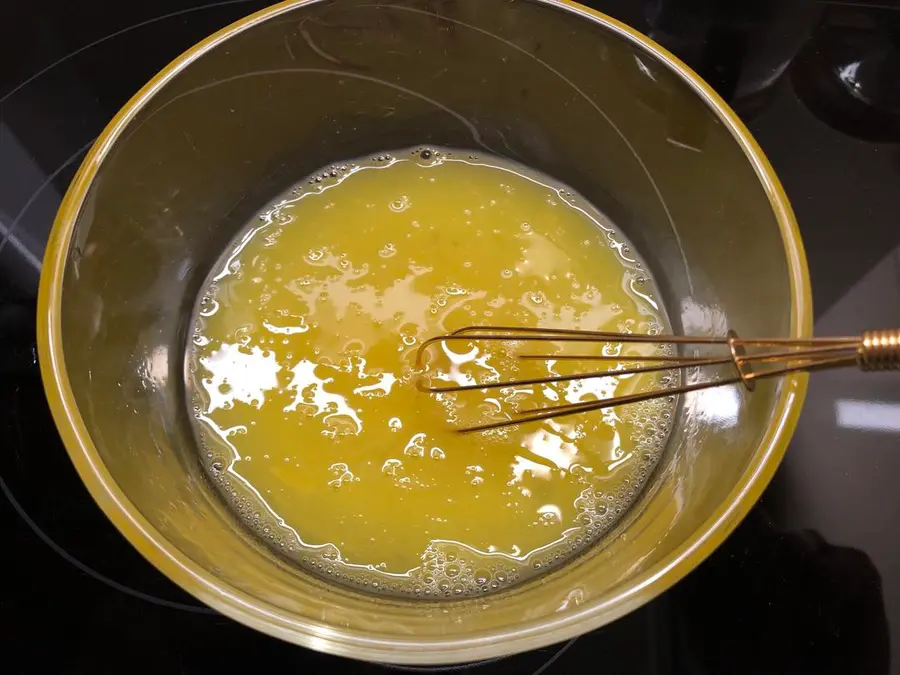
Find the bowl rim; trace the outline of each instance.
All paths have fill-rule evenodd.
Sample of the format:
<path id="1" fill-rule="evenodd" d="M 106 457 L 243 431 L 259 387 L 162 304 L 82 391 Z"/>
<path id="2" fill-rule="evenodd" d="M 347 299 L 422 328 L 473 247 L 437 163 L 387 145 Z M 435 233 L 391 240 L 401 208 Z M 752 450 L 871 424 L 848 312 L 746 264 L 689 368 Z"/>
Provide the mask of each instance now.
<path id="1" fill-rule="evenodd" d="M 191 47 L 161 70 L 122 107 L 96 140 L 70 184 L 54 221 L 45 253 L 38 297 L 37 337 L 42 380 L 55 423 L 73 464 L 93 498 L 121 533 L 152 564 L 188 593 L 230 618 L 275 637 L 324 653 L 385 663 L 429 665 L 459 663 L 510 655 L 571 639 L 613 621 L 658 596 L 691 571 L 725 539 L 749 511 L 769 483 L 784 454 L 797 421 L 808 381 L 805 373 L 785 377 L 768 430 L 739 481 L 719 508 L 670 555 L 631 581 L 620 593 L 580 607 L 578 611 L 524 623 L 511 630 L 497 629 L 459 638 L 400 639 L 383 637 L 295 617 L 224 582 L 183 554 L 145 519 L 118 486 L 98 455 L 77 406 L 65 367 L 61 331 L 62 286 L 75 222 L 98 169 L 127 125 L 166 83 L 198 58 L 239 33 L 282 14 L 321 0 L 285 0 L 234 22 Z M 671 53 L 636 30 L 600 12 L 568 0 L 530 0 L 552 8 L 563 9 L 599 25 L 657 59 L 688 84 L 726 126 L 752 166 L 765 191 L 781 232 L 788 266 L 792 300 L 791 337 L 809 337 L 812 326 L 812 300 L 806 260 L 797 224 L 784 190 L 760 147 L 730 107 L 692 70 Z"/>

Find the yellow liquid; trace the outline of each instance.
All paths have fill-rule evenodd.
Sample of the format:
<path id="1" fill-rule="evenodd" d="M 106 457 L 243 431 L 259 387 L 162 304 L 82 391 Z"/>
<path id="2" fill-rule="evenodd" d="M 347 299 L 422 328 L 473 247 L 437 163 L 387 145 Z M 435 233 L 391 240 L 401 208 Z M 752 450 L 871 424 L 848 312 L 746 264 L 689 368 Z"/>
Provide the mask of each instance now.
<path id="1" fill-rule="evenodd" d="M 415 149 L 331 168 L 282 198 L 248 228 L 214 268 L 198 306 L 195 329 L 187 354 L 189 393 L 206 468 L 248 526 L 299 565 L 339 582 L 371 590 L 425 597 L 456 597 L 501 589 L 568 560 L 608 531 L 638 494 L 665 443 L 673 401 L 663 400 L 473 434 L 456 434 L 458 425 L 505 419 L 518 409 L 603 398 L 669 382 L 665 375 L 602 377 L 544 386 L 525 386 L 432 396 L 416 390 L 415 353 L 424 340 L 474 323 L 645 332 L 666 330 L 666 320 L 650 276 L 614 226 L 578 196 L 517 164 L 455 151 Z M 516 359 L 521 351 L 600 353 L 601 345 L 461 343 L 429 348 L 427 374 L 435 384 L 464 383 L 626 366 L 627 361 L 567 363 Z M 638 354 L 634 347 L 605 345 L 606 354 Z"/>

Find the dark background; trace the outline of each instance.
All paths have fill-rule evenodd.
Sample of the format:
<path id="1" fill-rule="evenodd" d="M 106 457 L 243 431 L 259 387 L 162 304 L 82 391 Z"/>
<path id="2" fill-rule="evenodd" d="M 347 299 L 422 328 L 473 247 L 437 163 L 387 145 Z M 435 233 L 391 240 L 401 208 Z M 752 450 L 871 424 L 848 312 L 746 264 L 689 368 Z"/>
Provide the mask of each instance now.
<path id="1" fill-rule="evenodd" d="M 205 35 L 269 3 L 254 0 L 165 0 L 137 3 L 6 0 L 0 12 L 0 492 L 0 580 L 0 673 L 224 673 L 242 669 L 386 674 L 390 668 L 319 655 L 257 634 L 197 604 L 147 564 L 106 521 L 76 477 L 50 419 L 34 362 L 34 297 L 46 238 L 59 200 L 89 146 L 118 108 L 153 74 Z M 546 675 L 583 673 L 689 675 L 900 673 L 900 600 L 900 378 L 841 371 L 815 375 L 789 454 L 759 504 L 729 540 L 684 581 L 652 603 L 609 626 L 560 646 L 461 669 L 464 673 Z M 624 0 L 587 3 L 645 31 L 680 56 L 716 87 L 747 122 L 779 174 L 796 211 L 809 258 L 818 334 L 856 334 L 865 329 L 900 325 L 900 5 L 896 2 L 821 2 L 813 0 Z"/>

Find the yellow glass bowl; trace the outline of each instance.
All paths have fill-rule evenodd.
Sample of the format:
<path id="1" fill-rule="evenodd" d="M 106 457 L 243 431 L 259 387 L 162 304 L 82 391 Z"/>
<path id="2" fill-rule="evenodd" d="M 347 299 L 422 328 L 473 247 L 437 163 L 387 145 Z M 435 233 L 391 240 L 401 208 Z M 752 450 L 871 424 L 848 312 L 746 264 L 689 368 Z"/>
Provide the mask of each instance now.
<path id="1" fill-rule="evenodd" d="M 182 588 L 224 614 L 271 635 L 324 652 L 393 663 L 426 664 L 470 661 L 533 649 L 595 629 L 652 599 L 690 571 L 725 538 L 761 494 L 781 459 L 797 418 L 807 382 L 802 374 L 762 384 L 751 396 L 734 386 L 683 396 L 668 447 L 648 489 L 612 534 L 575 562 L 534 582 L 495 596 L 440 603 L 385 600 L 334 587 L 293 568 L 241 528 L 202 473 L 188 423 L 182 372 L 190 311 L 206 271 L 228 242 L 266 200 L 303 176 L 330 162 L 427 142 L 507 155 L 570 184 L 615 220 L 650 262 L 678 331 L 722 334 L 730 327 L 745 335 L 807 337 L 811 326 L 810 290 L 800 238 L 785 195 L 760 149 L 728 106 L 679 60 L 634 30 L 574 3 L 546 0 L 373 3 L 369 0 L 291 0 L 257 13 L 213 35 L 175 60 L 128 102 L 99 137 L 68 190 L 50 236 L 40 288 L 39 348 L 42 372 L 53 415 L 76 468 L 100 507 L 141 553 Z"/>

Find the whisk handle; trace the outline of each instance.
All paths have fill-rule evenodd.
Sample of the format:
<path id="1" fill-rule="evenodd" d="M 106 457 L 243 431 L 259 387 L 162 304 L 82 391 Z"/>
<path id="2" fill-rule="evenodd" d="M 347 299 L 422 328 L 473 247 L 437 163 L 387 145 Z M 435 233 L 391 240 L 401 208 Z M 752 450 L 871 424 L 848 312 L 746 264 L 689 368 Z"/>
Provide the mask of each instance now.
<path id="1" fill-rule="evenodd" d="M 861 370 L 866 371 L 891 370 L 900 370 L 900 329 L 890 329 L 888 330 L 868 331 L 863 334 L 862 339 L 857 351 L 857 362 Z"/>

